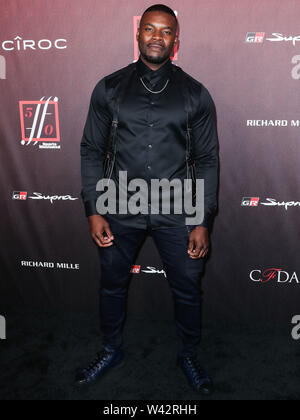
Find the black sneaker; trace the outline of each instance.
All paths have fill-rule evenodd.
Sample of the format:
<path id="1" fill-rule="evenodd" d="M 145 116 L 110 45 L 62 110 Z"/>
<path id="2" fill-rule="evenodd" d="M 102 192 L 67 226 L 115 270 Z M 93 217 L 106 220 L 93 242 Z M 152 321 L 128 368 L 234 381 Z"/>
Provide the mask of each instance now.
<path id="1" fill-rule="evenodd" d="M 121 366 L 121 362 L 122 362 L 124 358 L 124 352 L 122 349 L 118 349 L 110 351 L 104 349 L 98 353 L 96 358 L 89 364 L 87 368 L 82 369 L 76 374 L 75 379 L 75 384 L 80 385 L 86 384 L 94 381 L 104 374 L 107 371 L 111 368 L 118 365 Z M 123 361 L 122 366 L 125 363 Z"/>
<path id="2" fill-rule="evenodd" d="M 196 356 L 187 356 L 183 357 L 177 357 L 177 365 L 179 365 L 187 378 L 189 383 L 195 391 L 199 392 L 202 394 L 207 396 L 212 394 L 214 390 L 213 384 L 212 380 L 207 373 L 200 364 Z"/>

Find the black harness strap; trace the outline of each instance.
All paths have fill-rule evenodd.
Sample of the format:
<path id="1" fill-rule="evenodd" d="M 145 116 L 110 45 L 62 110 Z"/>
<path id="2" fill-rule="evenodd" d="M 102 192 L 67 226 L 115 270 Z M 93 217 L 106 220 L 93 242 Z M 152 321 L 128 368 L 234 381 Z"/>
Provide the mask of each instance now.
<path id="1" fill-rule="evenodd" d="M 119 120 L 119 115 L 120 103 L 122 102 L 127 85 L 130 77 L 135 68 L 136 67 L 129 63 L 128 68 L 133 67 L 127 73 L 124 78 L 119 81 L 114 89 L 114 93 L 112 98 L 113 104 L 113 117 L 112 121 L 109 135 L 107 141 L 106 150 L 106 154 L 104 162 L 104 178 L 110 179 L 112 175 L 114 167 L 116 155 L 116 147 L 117 131 Z"/>
<path id="2" fill-rule="evenodd" d="M 192 189 L 196 178 L 195 173 L 195 165 L 193 149 L 192 136 L 192 128 L 190 123 L 191 119 L 192 111 L 190 91 L 190 85 L 184 75 L 184 73 L 180 67 L 176 67 L 177 71 L 179 71 L 180 82 L 182 94 L 184 99 L 184 107 L 186 114 L 186 157 L 187 179 L 188 181 L 187 188 L 189 192 Z"/>

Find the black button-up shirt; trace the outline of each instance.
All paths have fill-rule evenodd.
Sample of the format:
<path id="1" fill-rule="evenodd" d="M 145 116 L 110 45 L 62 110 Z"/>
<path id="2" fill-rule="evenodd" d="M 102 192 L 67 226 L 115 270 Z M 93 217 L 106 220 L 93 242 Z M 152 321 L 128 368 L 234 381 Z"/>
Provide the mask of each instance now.
<path id="1" fill-rule="evenodd" d="M 119 123 L 116 140 L 116 160 L 112 177 L 118 189 L 118 171 L 127 171 L 128 182 L 135 178 L 143 178 L 150 187 L 151 178 L 161 179 L 166 178 L 170 180 L 177 178 L 183 181 L 187 178 L 186 163 L 186 113 L 184 107 L 184 100 L 178 79 L 172 70 L 173 63 L 169 60 L 157 70 L 152 70 L 140 59 L 131 65 L 136 67 L 130 76 L 119 112 Z M 111 100 L 110 89 L 115 83 L 116 78 L 124 77 L 126 71 L 125 67 L 99 80 L 92 93 L 89 110 L 81 143 L 82 196 L 87 216 L 99 214 L 96 209 L 96 201 L 101 193 L 96 191 L 96 183 L 104 177 L 103 166 L 107 141 L 113 115 L 113 106 Z M 209 228 L 217 207 L 218 159 L 218 146 L 214 103 L 207 89 L 199 82 L 186 73 L 183 73 L 191 85 L 190 91 L 192 110 L 191 117 L 192 139 L 195 163 L 196 177 L 204 180 L 205 197 L 204 204 L 204 219 L 201 225 Z M 149 219 L 153 228 L 183 226 L 188 215 L 183 210 L 183 214 L 150 214 L 110 214 L 109 215 L 125 225 L 140 228 L 145 228 Z M 168 79 L 167 87 L 160 93 L 151 93 L 142 84 L 140 77 L 148 88 L 156 92 L 164 88 Z"/>

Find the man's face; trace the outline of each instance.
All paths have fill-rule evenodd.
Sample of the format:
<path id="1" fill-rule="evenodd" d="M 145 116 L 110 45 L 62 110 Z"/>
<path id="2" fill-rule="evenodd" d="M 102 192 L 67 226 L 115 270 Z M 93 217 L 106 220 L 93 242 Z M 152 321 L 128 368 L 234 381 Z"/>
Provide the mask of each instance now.
<path id="1" fill-rule="evenodd" d="M 178 38 L 176 35 L 176 22 L 175 18 L 167 13 L 158 11 L 151 12 L 147 12 L 142 19 L 136 36 L 141 54 L 149 63 L 159 64 L 163 62 L 172 55 L 174 46 L 178 43 Z"/>

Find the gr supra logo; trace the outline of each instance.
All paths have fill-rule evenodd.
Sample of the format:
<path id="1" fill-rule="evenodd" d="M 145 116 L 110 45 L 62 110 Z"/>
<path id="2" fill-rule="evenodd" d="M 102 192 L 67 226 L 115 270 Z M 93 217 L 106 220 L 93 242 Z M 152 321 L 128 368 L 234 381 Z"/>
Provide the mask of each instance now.
<path id="1" fill-rule="evenodd" d="M 141 270 L 141 266 L 139 265 L 134 265 L 131 270 L 131 273 L 135 274 L 139 274 Z"/>
<path id="2" fill-rule="evenodd" d="M 249 43 L 263 43 L 265 35 L 265 33 L 263 32 L 248 32 L 246 36 L 246 42 Z"/>
<path id="3" fill-rule="evenodd" d="M 261 270 L 252 270 L 250 273 L 250 278 L 252 282 L 263 284 L 271 282 L 274 282 L 280 284 L 298 284 L 300 283 L 296 272 L 290 273 L 281 269 L 282 268 L 270 268 L 263 271 Z"/>
<path id="4" fill-rule="evenodd" d="M 30 196 L 29 197 L 27 192 L 23 192 L 15 191 L 14 193 L 13 191 L 12 199 L 15 200 L 20 200 L 24 201 L 28 199 L 35 200 L 41 200 L 48 201 L 52 204 L 56 201 L 71 201 L 78 200 L 78 198 L 73 197 L 70 195 L 44 195 L 40 193 L 36 192 L 35 192 Z"/>
<path id="5" fill-rule="evenodd" d="M 135 265 L 131 268 L 130 272 L 134 274 L 139 274 L 142 272 L 148 274 L 163 274 L 167 278 L 165 270 L 161 270 L 157 269 L 154 267 L 147 266 L 145 270 L 142 270 L 140 265 Z"/>
<path id="6" fill-rule="evenodd" d="M 40 101 L 19 101 L 20 120 L 21 128 L 21 144 L 27 146 L 32 145 L 34 146 L 38 144 L 40 149 L 60 149 L 60 132 L 59 125 L 58 102 L 58 98 L 54 97 L 51 101 L 52 96 L 46 99 L 43 96 Z"/>
<path id="7" fill-rule="evenodd" d="M 133 19 L 133 30 L 134 50 L 134 61 L 137 61 L 139 57 L 139 50 L 138 43 L 136 39 L 136 34 L 140 24 L 141 16 L 134 16 Z M 170 57 L 172 61 L 177 61 L 178 59 L 178 45 L 176 45 L 174 49 L 174 52 L 172 56 Z M 174 11 L 175 14 L 178 18 L 178 12 L 176 11 Z"/>
<path id="8" fill-rule="evenodd" d="M 12 199 L 15 200 L 27 200 L 27 192 L 22 192 L 17 191 L 13 192 L 13 194 Z"/>
<path id="9" fill-rule="evenodd" d="M 282 42 L 286 43 L 290 43 L 295 47 L 298 41 L 299 43 L 300 41 L 300 36 L 293 36 L 291 35 L 287 36 L 281 33 L 272 33 L 272 37 L 266 38 L 265 37 L 265 33 L 263 32 L 248 32 L 246 36 L 246 43 L 252 43 L 250 44 L 256 43 L 256 44 L 265 42 L 264 41 L 264 39 L 269 42 L 278 43 Z"/>
<path id="10" fill-rule="evenodd" d="M 244 197 L 241 204 L 243 206 L 257 207 L 259 203 L 259 197 Z"/>
<path id="11" fill-rule="evenodd" d="M 265 202 L 260 201 L 260 197 L 244 197 L 242 200 L 241 206 L 246 207 L 258 207 L 259 205 L 275 207 L 283 207 L 286 211 L 291 207 L 300 207 L 300 201 L 287 201 L 289 202 L 281 201 L 277 201 L 276 199 L 268 198 L 267 198 Z"/>

